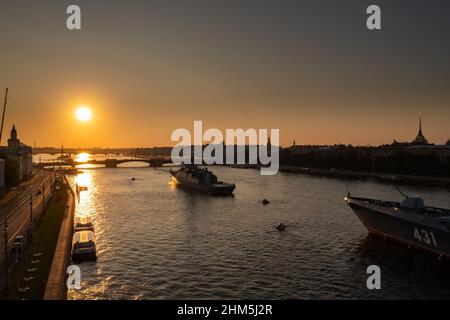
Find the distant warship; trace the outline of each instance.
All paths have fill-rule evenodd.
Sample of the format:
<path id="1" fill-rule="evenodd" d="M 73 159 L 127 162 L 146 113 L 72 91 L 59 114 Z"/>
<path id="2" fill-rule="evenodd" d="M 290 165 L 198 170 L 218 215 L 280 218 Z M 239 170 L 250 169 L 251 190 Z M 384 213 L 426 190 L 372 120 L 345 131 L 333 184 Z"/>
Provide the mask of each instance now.
<path id="1" fill-rule="evenodd" d="M 218 180 L 217 176 L 210 171 L 206 168 L 201 168 L 195 165 L 184 165 L 178 170 L 171 170 L 170 173 L 177 184 L 185 187 L 204 192 L 214 195 L 231 195 L 235 188 L 235 183 L 226 183 Z"/>
<path id="2" fill-rule="evenodd" d="M 450 209 L 445 209 L 425 206 L 423 198 L 406 196 L 402 202 L 387 201 L 363 198 L 353 197 L 349 194 L 345 199 L 346 203 L 350 206 L 370 233 L 389 239 L 396 240 L 412 247 L 425 250 L 431 253 L 437 254 L 441 258 L 445 257 L 450 259 Z"/>

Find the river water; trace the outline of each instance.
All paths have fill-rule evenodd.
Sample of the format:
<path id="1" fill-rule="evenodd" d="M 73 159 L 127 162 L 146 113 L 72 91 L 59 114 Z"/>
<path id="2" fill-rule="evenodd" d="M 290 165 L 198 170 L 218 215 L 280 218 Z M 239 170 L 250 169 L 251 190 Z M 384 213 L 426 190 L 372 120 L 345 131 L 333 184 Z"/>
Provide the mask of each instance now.
<path id="1" fill-rule="evenodd" d="M 98 251 L 98 261 L 81 263 L 82 290 L 69 290 L 69 299 L 324 299 L 417 299 L 450 298 L 450 262 L 439 261 L 435 256 L 369 235 L 352 211 L 345 205 L 343 198 L 349 190 L 354 195 L 401 201 L 401 196 L 392 186 L 372 181 L 341 180 L 312 176 L 280 173 L 275 176 L 260 176 L 259 171 L 219 167 L 210 169 L 223 180 L 236 182 L 234 197 L 214 197 L 177 188 L 171 181 L 167 168 L 153 169 L 132 163 L 116 169 L 99 168 L 89 169 L 71 180 L 88 186 L 88 190 L 81 193 L 76 214 L 91 214 L 95 223 Z M 428 205 L 450 207 L 450 190 L 439 188 L 402 187 L 402 191 L 423 196 Z M 373 263 L 381 267 L 381 290 L 373 291 L 366 289 L 367 267 Z M 275 227 L 281 222 L 287 225 L 286 231 L 279 233 Z M 265 207 L 260 201 L 266 197 L 271 203 Z"/>

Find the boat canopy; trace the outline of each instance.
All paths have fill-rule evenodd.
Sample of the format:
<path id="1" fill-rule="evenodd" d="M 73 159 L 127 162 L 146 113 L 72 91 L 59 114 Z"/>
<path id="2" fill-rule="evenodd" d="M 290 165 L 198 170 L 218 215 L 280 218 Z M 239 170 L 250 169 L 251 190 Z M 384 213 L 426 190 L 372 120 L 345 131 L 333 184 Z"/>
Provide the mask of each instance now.
<path id="1" fill-rule="evenodd" d="M 92 222 L 90 216 L 86 215 L 77 215 L 75 218 L 75 224 L 78 225 L 84 225 L 91 224 Z"/>
<path id="2" fill-rule="evenodd" d="M 73 243 L 78 243 L 93 242 L 95 241 L 95 237 L 93 232 L 91 231 L 80 231 L 75 233 L 73 239 Z"/>

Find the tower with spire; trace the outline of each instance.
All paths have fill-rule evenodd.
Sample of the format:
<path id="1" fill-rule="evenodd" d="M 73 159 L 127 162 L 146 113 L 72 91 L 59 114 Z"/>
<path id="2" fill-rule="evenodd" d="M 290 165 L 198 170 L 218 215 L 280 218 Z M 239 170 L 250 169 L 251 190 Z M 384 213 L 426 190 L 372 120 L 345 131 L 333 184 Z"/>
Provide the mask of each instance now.
<path id="1" fill-rule="evenodd" d="M 267 142 L 267 146 L 266 144 L 267 151 L 266 151 L 268 156 L 271 156 L 271 138 L 269 135 Z"/>
<path id="2" fill-rule="evenodd" d="M 19 184 L 22 181 L 29 179 L 32 175 L 32 148 L 22 143 L 18 138 L 18 133 L 14 124 L 10 132 L 10 136 L 7 142 L 7 146 L 0 146 L 0 159 L 3 159 L 5 174 L 3 178 L 3 183 L 9 187 Z"/>
<path id="3" fill-rule="evenodd" d="M 427 139 L 424 136 L 422 132 L 422 124 L 421 120 L 422 118 L 422 114 L 423 113 L 419 112 L 419 130 L 418 134 L 414 140 L 413 139 L 413 144 L 416 145 L 427 145 L 428 143 Z"/>
<path id="4" fill-rule="evenodd" d="M 14 123 L 11 132 L 10 137 L 8 140 L 8 148 L 13 149 L 17 149 L 21 146 L 21 142 L 20 141 L 17 137 L 17 133 Z"/>

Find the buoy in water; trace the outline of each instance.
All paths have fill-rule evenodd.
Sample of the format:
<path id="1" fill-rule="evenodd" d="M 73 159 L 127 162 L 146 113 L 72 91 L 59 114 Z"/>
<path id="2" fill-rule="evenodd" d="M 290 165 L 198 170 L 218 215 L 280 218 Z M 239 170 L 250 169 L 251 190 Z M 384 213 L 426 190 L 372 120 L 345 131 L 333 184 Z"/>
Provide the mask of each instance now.
<path id="1" fill-rule="evenodd" d="M 285 225 L 282 223 L 280 223 L 276 228 L 279 232 L 280 230 L 280 232 L 285 230 L 286 229 L 286 225 Z"/>
<path id="2" fill-rule="evenodd" d="M 270 203 L 267 199 L 263 199 L 262 202 L 263 205 L 266 205 Z"/>

